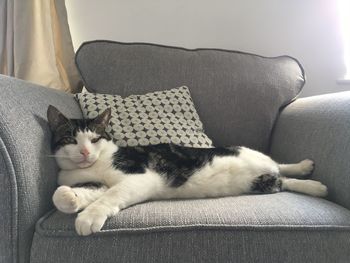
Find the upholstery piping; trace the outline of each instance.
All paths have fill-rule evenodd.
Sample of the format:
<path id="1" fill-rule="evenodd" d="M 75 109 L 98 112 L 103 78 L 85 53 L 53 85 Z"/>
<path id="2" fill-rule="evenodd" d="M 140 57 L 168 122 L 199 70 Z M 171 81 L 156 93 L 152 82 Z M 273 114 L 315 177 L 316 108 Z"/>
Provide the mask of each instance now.
<path id="1" fill-rule="evenodd" d="M 1 137 L 1 132 L 0 135 L 0 154 L 3 159 L 6 166 L 6 170 L 7 170 L 10 176 L 11 192 L 11 232 L 12 258 L 12 262 L 15 263 L 17 262 L 18 255 L 18 230 L 17 232 L 18 226 L 18 193 L 16 177 L 14 166 L 11 159 L 6 146 L 4 142 Z M 2 131 L 0 128 L 0 132 Z"/>

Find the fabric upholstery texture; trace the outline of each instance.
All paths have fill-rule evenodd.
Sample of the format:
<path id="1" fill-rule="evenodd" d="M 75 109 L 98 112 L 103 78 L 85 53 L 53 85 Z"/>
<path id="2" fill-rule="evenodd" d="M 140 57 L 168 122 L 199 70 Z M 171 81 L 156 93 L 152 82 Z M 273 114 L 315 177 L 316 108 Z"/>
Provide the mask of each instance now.
<path id="1" fill-rule="evenodd" d="M 164 87 L 177 87 L 185 85 L 190 87 L 193 100 L 197 110 L 206 130 L 206 134 L 211 138 L 216 146 L 244 145 L 251 148 L 266 152 L 269 144 L 269 137 L 280 107 L 287 104 L 297 96 L 304 84 L 304 71 L 295 59 L 285 56 L 274 58 L 267 58 L 255 55 L 239 52 L 211 49 L 203 49 L 191 50 L 180 48 L 138 43 L 122 43 L 107 41 L 94 41 L 83 44 L 77 52 L 76 57 L 76 62 L 86 87 L 90 92 L 94 92 L 120 95 L 124 97 L 133 94 L 142 94 L 164 89 Z"/>
<path id="2" fill-rule="evenodd" d="M 101 232 L 89 237 L 78 237 L 74 230 L 74 220 L 77 215 L 66 215 L 53 210 L 38 222 L 32 250 L 32 262 L 39 262 L 127 262 L 331 262 L 343 262 L 350 257 L 350 250 L 345 248 L 350 247 L 350 211 L 329 201 L 304 195 L 284 192 L 270 195 L 251 195 L 210 199 L 154 201 L 136 205 L 121 211 L 118 215 L 108 219 Z"/>
<path id="3" fill-rule="evenodd" d="M 46 113 L 49 103 L 55 106 L 68 116 L 75 117 L 81 117 L 81 112 L 78 105 L 72 95 L 42 87 L 16 79 L 0 75 L 0 165 L 0 181 L 1 213 L 0 229 L 4 229 L 1 233 L 0 258 L 4 257 L 7 262 L 28 262 L 35 224 L 42 215 L 52 208 L 51 197 L 56 186 L 57 166 L 54 159 L 46 156 L 50 154 L 50 139 L 51 133 L 46 122 Z"/>
<path id="4" fill-rule="evenodd" d="M 0 262 L 11 262 L 15 255 L 13 255 L 14 251 L 13 246 L 17 246 L 14 238 L 16 235 L 16 223 L 12 219 L 13 214 L 11 213 L 12 209 L 12 205 L 14 201 L 12 198 L 17 198 L 7 189 L 11 189 L 11 179 L 10 174 L 11 166 L 6 162 L 9 158 L 4 149 L 5 145 L 0 137 L 0 233 L 2 241 L 0 244 Z"/>
<path id="5" fill-rule="evenodd" d="M 349 167 L 350 153 L 350 92 L 341 92 L 337 93 L 299 99 L 284 109 L 277 123 L 272 139 L 271 153 L 273 158 L 281 162 L 294 162 L 299 161 L 305 158 L 310 158 L 315 161 L 316 167 L 312 177 L 328 186 L 329 190 L 329 199 L 350 209 L 350 165 Z"/>
<path id="6" fill-rule="evenodd" d="M 136 205 L 122 211 L 117 215 L 107 220 L 102 232 L 86 237 L 77 236 L 74 230 L 75 215 L 66 215 L 52 209 L 51 197 L 56 187 L 57 166 L 53 158 L 49 158 L 51 134 L 46 119 L 47 106 L 51 104 L 71 118 L 81 118 L 82 114 L 78 104 L 71 95 L 0 75 L 0 262 L 33 262 L 37 263 L 64 262 L 134 262 L 285 262 L 346 263 L 350 261 L 350 197 L 349 164 L 350 92 L 300 99 L 285 107 L 277 122 L 273 132 L 271 149 L 272 157 L 281 162 L 292 162 L 311 157 L 316 163 L 316 169 L 312 177 L 325 183 L 329 188 L 329 201 L 300 194 L 286 192 L 268 195 L 251 195 L 210 199 L 154 201 Z M 268 151 L 270 134 L 280 107 L 284 107 L 297 95 L 304 83 L 304 73 L 298 62 L 289 57 L 268 58 L 244 53 L 210 49 L 190 50 L 146 44 L 128 44 L 101 41 L 84 44 L 77 54 L 77 63 L 89 90 L 104 93 L 116 93 L 124 97 L 133 94 L 143 94 L 169 87 L 189 86 L 195 105 L 207 131 L 217 145 L 245 145 L 259 150 Z"/>
<path id="7" fill-rule="evenodd" d="M 125 146 L 154 145 L 162 143 L 172 143 L 190 147 L 194 147 L 205 148 L 212 147 L 212 141 L 205 135 L 202 122 L 200 120 L 192 100 L 189 89 L 184 86 L 182 87 L 149 93 L 142 95 L 133 95 L 123 98 L 118 95 L 101 94 L 85 92 L 74 95 L 80 104 L 84 117 L 92 119 L 96 117 L 109 107 L 113 111 L 110 123 L 106 130 L 114 141 L 118 146 Z"/>

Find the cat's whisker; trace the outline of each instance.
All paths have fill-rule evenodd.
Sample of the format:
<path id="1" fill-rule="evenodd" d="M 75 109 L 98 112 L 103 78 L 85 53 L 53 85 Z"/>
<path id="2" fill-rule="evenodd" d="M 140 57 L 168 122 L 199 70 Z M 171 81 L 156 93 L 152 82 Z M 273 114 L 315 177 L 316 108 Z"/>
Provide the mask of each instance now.
<path id="1" fill-rule="evenodd" d="M 59 156 L 45 156 L 43 157 L 50 158 L 58 158 L 65 159 L 69 159 L 69 157 Z"/>
<path id="2" fill-rule="evenodd" d="M 53 158 L 68 158 L 66 159 L 73 158 L 78 158 L 81 156 L 76 155 L 78 156 L 74 156 L 60 155 L 43 155 L 44 157 Z"/>
<path id="3" fill-rule="evenodd" d="M 67 159 L 74 158 L 78 158 L 81 156 L 74 156 L 58 155 L 43 155 L 44 157 L 51 158 L 58 158 Z M 111 162 L 111 160 L 109 159 L 98 159 L 95 161 L 98 161 L 104 163 L 110 164 Z"/>

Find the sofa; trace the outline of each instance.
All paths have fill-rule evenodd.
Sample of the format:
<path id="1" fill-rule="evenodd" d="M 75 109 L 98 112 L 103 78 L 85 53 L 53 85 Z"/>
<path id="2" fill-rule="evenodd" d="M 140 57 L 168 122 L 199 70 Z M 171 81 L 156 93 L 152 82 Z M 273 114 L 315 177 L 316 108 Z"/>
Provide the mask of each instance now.
<path id="1" fill-rule="evenodd" d="M 64 214 L 54 209 L 51 198 L 57 186 L 57 166 L 50 150 L 51 134 L 47 123 L 46 112 L 49 105 L 53 105 L 71 118 L 82 118 L 82 113 L 73 95 L 2 75 L 0 83 L 0 262 L 33 262 L 37 263 L 68 262 L 233 262 L 350 262 L 350 92 L 344 92 L 297 99 L 305 83 L 305 74 L 301 65 L 296 59 L 286 56 L 272 58 L 241 52 L 216 49 L 188 49 L 143 43 L 123 43 L 108 41 L 91 41 L 83 44 L 76 53 L 76 63 L 86 88 L 91 92 L 114 94 L 125 96 L 172 88 L 184 85 L 189 87 L 195 105 L 208 135 L 216 146 L 243 145 L 267 153 L 278 162 L 291 163 L 307 158 L 314 159 L 316 166 L 311 178 L 322 182 L 329 187 L 329 195 L 324 199 L 288 192 L 265 195 L 250 195 L 209 199 L 153 201 L 135 205 L 108 219 L 101 232 L 86 237 L 78 236 L 74 229 L 75 214 Z"/>

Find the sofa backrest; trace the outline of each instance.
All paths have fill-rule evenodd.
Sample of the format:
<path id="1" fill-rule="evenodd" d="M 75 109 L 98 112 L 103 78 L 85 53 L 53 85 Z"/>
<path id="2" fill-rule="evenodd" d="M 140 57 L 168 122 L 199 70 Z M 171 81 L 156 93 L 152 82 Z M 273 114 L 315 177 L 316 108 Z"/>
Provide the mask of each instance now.
<path id="1" fill-rule="evenodd" d="M 215 49 L 189 49 L 142 43 L 125 43 L 97 40 L 82 44 L 76 55 L 76 63 L 84 82 L 86 88 L 91 92 L 114 94 L 125 96 L 133 94 L 143 94 L 154 91 L 168 89 L 185 85 L 189 87 L 196 107 L 203 123 L 207 134 L 213 141 L 216 146 L 242 145 L 266 152 L 269 145 L 269 138 L 275 121 L 280 109 L 292 101 L 302 89 L 305 81 L 303 69 L 297 60 L 288 56 L 269 58 L 241 52 Z"/>

